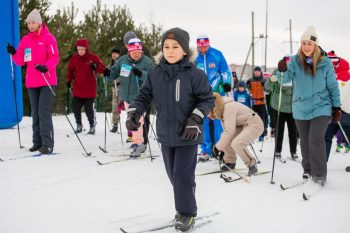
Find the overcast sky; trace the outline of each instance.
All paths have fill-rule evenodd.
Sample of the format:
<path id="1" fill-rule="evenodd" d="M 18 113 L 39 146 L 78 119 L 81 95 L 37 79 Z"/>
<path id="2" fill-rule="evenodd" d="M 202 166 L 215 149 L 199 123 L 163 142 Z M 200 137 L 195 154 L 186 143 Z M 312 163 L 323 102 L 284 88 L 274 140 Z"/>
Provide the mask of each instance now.
<path id="1" fill-rule="evenodd" d="M 199 1 L 181 0 L 172 1 L 166 0 L 102 0 L 102 4 L 110 8 L 114 5 L 126 5 L 130 11 L 137 25 L 141 24 L 150 25 L 151 23 L 160 24 L 166 29 L 174 27 L 181 27 L 189 32 L 191 39 L 190 46 L 195 47 L 195 39 L 198 34 L 207 34 L 211 41 L 211 46 L 221 50 L 229 63 L 243 64 L 247 55 L 252 35 L 252 10 L 255 15 L 255 36 L 265 32 L 266 0 L 249 0 L 237 1 L 203 0 Z M 339 55 L 350 61 L 350 0 L 336 0 L 332 1 L 320 0 L 268 0 L 268 39 L 267 66 L 276 66 L 277 61 L 283 56 L 290 53 L 289 36 L 289 19 L 292 19 L 292 30 L 293 40 L 299 42 L 293 44 L 293 54 L 298 50 L 300 37 L 307 27 L 311 25 L 315 27 L 319 38 L 320 44 L 326 51 L 333 50 Z M 96 0 L 72 0 L 79 10 L 77 18 L 82 19 L 82 15 L 96 4 Z M 263 52 L 265 41 L 256 39 L 255 56 L 255 65 L 264 65 L 264 56 Z M 70 5 L 71 1 L 65 0 L 54 0 L 51 7 L 52 13 Z M 248 62 L 251 63 L 251 55 Z"/>

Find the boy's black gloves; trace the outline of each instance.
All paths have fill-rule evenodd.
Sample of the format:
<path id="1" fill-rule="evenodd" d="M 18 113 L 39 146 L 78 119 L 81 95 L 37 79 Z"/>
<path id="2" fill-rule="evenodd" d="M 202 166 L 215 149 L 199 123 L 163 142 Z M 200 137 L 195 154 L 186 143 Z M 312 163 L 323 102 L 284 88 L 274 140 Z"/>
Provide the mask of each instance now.
<path id="1" fill-rule="evenodd" d="M 224 91 L 226 92 L 230 92 L 232 89 L 231 90 L 231 85 L 228 83 L 224 83 L 223 86 Z"/>
<path id="2" fill-rule="evenodd" d="M 203 123 L 203 118 L 200 116 L 194 113 L 192 113 L 190 117 L 183 123 L 181 132 L 182 130 L 181 138 L 185 140 L 195 140 L 202 134 L 201 127 Z"/>
<path id="3" fill-rule="evenodd" d="M 139 121 L 141 117 L 141 115 L 137 112 L 136 111 L 135 107 L 134 109 L 129 109 L 128 111 L 126 123 L 126 127 L 128 130 L 135 131 L 140 127 L 141 123 Z"/>
<path id="4" fill-rule="evenodd" d="M 16 50 L 13 46 L 8 43 L 7 46 L 7 52 L 12 55 L 15 55 L 16 51 Z"/>
<path id="5" fill-rule="evenodd" d="M 214 158 L 220 161 L 223 161 L 224 153 L 223 151 L 219 151 L 216 147 L 217 146 L 213 146 L 212 150 L 212 154 Z"/>
<path id="6" fill-rule="evenodd" d="M 66 83 L 66 87 L 69 88 L 71 88 L 71 81 L 67 81 Z"/>

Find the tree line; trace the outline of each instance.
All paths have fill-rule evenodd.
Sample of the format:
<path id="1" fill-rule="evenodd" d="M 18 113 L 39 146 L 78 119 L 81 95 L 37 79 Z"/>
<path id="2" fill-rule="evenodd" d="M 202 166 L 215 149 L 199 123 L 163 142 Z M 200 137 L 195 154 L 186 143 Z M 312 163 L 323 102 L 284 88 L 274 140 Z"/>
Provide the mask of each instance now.
<path id="1" fill-rule="evenodd" d="M 89 50 L 97 54 L 106 65 L 110 64 L 111 60 L 110 55 L 112 49 L 117 48 L 121 49 L 124 45 L 123 39 L 124 35 L 127 31 L 134 31 L 145 45 L 150 49 L 154 56 L 159 50 L 163 29 L 161 25 L 156 25 L 152 23 L 150 27 L 141 24 L 137 26 L 127 6 L 119 6 L 113 5 L 112 9 L 102 4 L 101 0 L 96 0 L 96 3 L 88 12 L 84 13 L 83 19 L 76 23 L 76 19 L 78 10 L 72 1 L 70 6 L 56 11 L 52 16 L 48 12 L 51 5 L 51 0 L 19 0 L 20 33 L 22 38 L 27 32 L 26 21 L 27 16 L 34 8 L 38 9 L 44 22 L 46 23 L 50 31 L 55 37 L 57 41 L 60 54 L 60 61 L 56 69 L 58 80 L 58 84 L 55 91 L 56 93 L 52 106 L 52 113 L 61 114 L 70 109 L 70 94 L 66 87 L 66 74 L 68 62 L 75 51 L 74 45 L 77 39 L 82 38 L 88 39 L 89 43 Z M 96 100 L 97 111 L 104 111 L 104 102 L 106 101 L 107 112 L 111 110 L 111 88 L 108 88 L 108 99 L 104 100 L 104 87 L 103 82 L 100 77 L 98 80 L 98 96 Z M 25 87 L 23 87 L 24 115 L 30 115 L 30 108 L 29 97 Z M 25 75 L 25 69 L 22 69 L 22 78 L 24 81 Z"/>

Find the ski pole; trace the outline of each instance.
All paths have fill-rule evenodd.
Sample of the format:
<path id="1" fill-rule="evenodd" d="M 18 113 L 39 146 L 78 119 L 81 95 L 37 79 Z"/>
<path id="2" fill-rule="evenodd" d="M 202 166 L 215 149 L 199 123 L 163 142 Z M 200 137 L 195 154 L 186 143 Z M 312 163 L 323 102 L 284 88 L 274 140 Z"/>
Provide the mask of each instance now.
<path id="1" fill-rule="evenodd" d="M 87 157 L 91 156 L 92 153 L 91 152 L 87 152 L 85 148 L 78 135 L 74 129 L 73 125 L 72 124 L 67 115 L 66 113 L 65 116 L 73 131 L 77 138 L 80 143 L 80 144 L 85 152 L 85 153 L 86 154 L 82 153 L 85 157 Z"/>
<path id="2" fill-rule="evenodd" d="M 56 96 L 56 95 L 48 81 L 44 73 L 42 71 L 41 73 L 42 75 L 47 84 L 51 91 L 54 96 Z"/>
<path id="3" fill-rule="evenodd" d="M 337 122 L 345 138 L 348 145 L 350 145 L 349 140 L 339 120 L 338 122 Z"/>
<path id="4" fill-rule="evenodd" d="M 106 130 L 107 124 L 107 99 L 108 93 L 106 81 L 107 77 L 104 77 L 103 81 L 105 90 L 105 95 L 104 108 L 105 116 L 104 135 L 104 147 L 103 149 L 100 145 L 99 148 L 105 153 L 107 153 L 106 146 L 106 132 L 107 128 Z"/>
<path id="5" fill-rule="evenodd" d="M 262 163 L 261 162 L 258 158 L 254 148 L 251 142 L 250 145 L 250 146 L 254 154 L 258 164 Z"/>
<path id="6" fill-rule="evenodd" d="M 279 130 L 278 131 L 279 126 L 280 110 L 282 95 L 282 88 L 283 84 L 284 72 L 282 72 L 281 75 L 281 82 L 278 84 L 280 85 L 279 92 L 278 109 L 277 119 L 276 121 L 275 138 L 276 138 L 275 143 L 274 152 L 273 161 L 273 165 L 271 175 L 271 179 L 270 184 L 275 184 L 275 182 L 273 180 L 275 164 L 276 157 L 277 141 Z"/>
<path id="7" fill-rule="evenodd" d="M 17 100 L 16 91 L 14 75 L 14 69 L 13 65 L 12 54 L 10 54 L 11 71 L 11 75 L 12 79 L 13 89 L 15 105 L 16 121 L 17 125 L 18 137 L 19 141 L 19 145 L 20 149 L 24 148 L 24 146 L 22 146 L 21 141 L 20 131 L 19 122 Z"/>

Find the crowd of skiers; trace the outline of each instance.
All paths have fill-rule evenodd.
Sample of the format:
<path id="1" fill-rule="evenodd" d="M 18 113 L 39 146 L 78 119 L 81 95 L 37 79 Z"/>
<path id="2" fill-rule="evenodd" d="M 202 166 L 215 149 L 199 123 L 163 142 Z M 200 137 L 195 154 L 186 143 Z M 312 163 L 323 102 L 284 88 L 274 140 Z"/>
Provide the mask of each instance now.
<path id="1" fill-rule="evenodd" d="M 234 169 L 238 154 L 247 167 L 249 177 L 257 172 L 257 161 L 248 150 L 248 146 L 256 139 L 263 142 L 269 123 L 271 127 L 271 135 L 276 137 L 274 158 L 281 158 L 285 122 L 287 124 L 291 159 L 297 159 L 297 142 L 300 141 L 304 179 L 311 179 L 322 186 L 326 183 L 327 173 L 327 165 L 333 138 L 337 133 L 343 137 L 338 142 L 337 151 L 344 145 L 349 152 L 350 121 L 347 82 L 350 78 L 348 62 L 331 51 L 328 55 L 319 47 L 317 34 L 313 27 L 309 27 L 301 36 L 298 54 L 282 58 L 272 75 L 264 78 L 261 67 L 255 67 L 253 77 L 245 81 L 238 79 L 235 72 L 231 72 L 222 53 L 211 46 L 210 39 L 206 34 L 199 35 L 196 40 L 197 50 L 190 49 L 190 40 L 188 32 L 179 28 L 173 28 L 165 32 L 161 39 L 161 52 L 154 58 L 134 32 L 127 32 L 124 37 L 125 48 L 111 50 L 112 63 L 105 66 L 99 57 L 91 52 L 86 39 L 78 39 L 75 44 L 76 53 L 71 57 L 67 68 L 66 85 L 73 97 L 72 105 L 76 123 L 75 133 L 80 133 L 84 130 L 80 111 L 84 105 L 90 128 L 87 134 L 95 134 L 95 123 L 94 103 L 96 96 L 96 81 L 99 74 L 103 74 L 105 82 L 113 82 L 113 98 L 112 102 L 113 124 L 111 132 L 118 132 L 121 109 L 127 111 L 128 140 L 131 144 L 131 157 L 139 157 L 146 149 L 150 122 L 149 117 L 152 102 L 156 110 L 156 131 L 157 139 L 160 144 L 166 171 L 173 187 L 176 213 L 176 228 L 186 232 L 193 226 L 197 212 L 195 193 L 195 171 L 197 160 L 198 146 L 201 145 L 198 161 L 208 161 L 212 156 L 224 162 L 222 169 Z M 33 145 L 29 150 L 48 154 L 52 153 L 54 146 L 54 138 L 51 111 L 51 105 L 57 83 L 55 68 L 59 61 L 59 52 L 55 38 L 49 31 L 37 10 L 33 10 L 27 17 L 28 34 L 22 38 L 17 48 L 8 44 L 7 49 L 16 64 L 20 66 L 26 65 L 27 69 L 25 82 L 29 93 L 33 122 Z"/>

